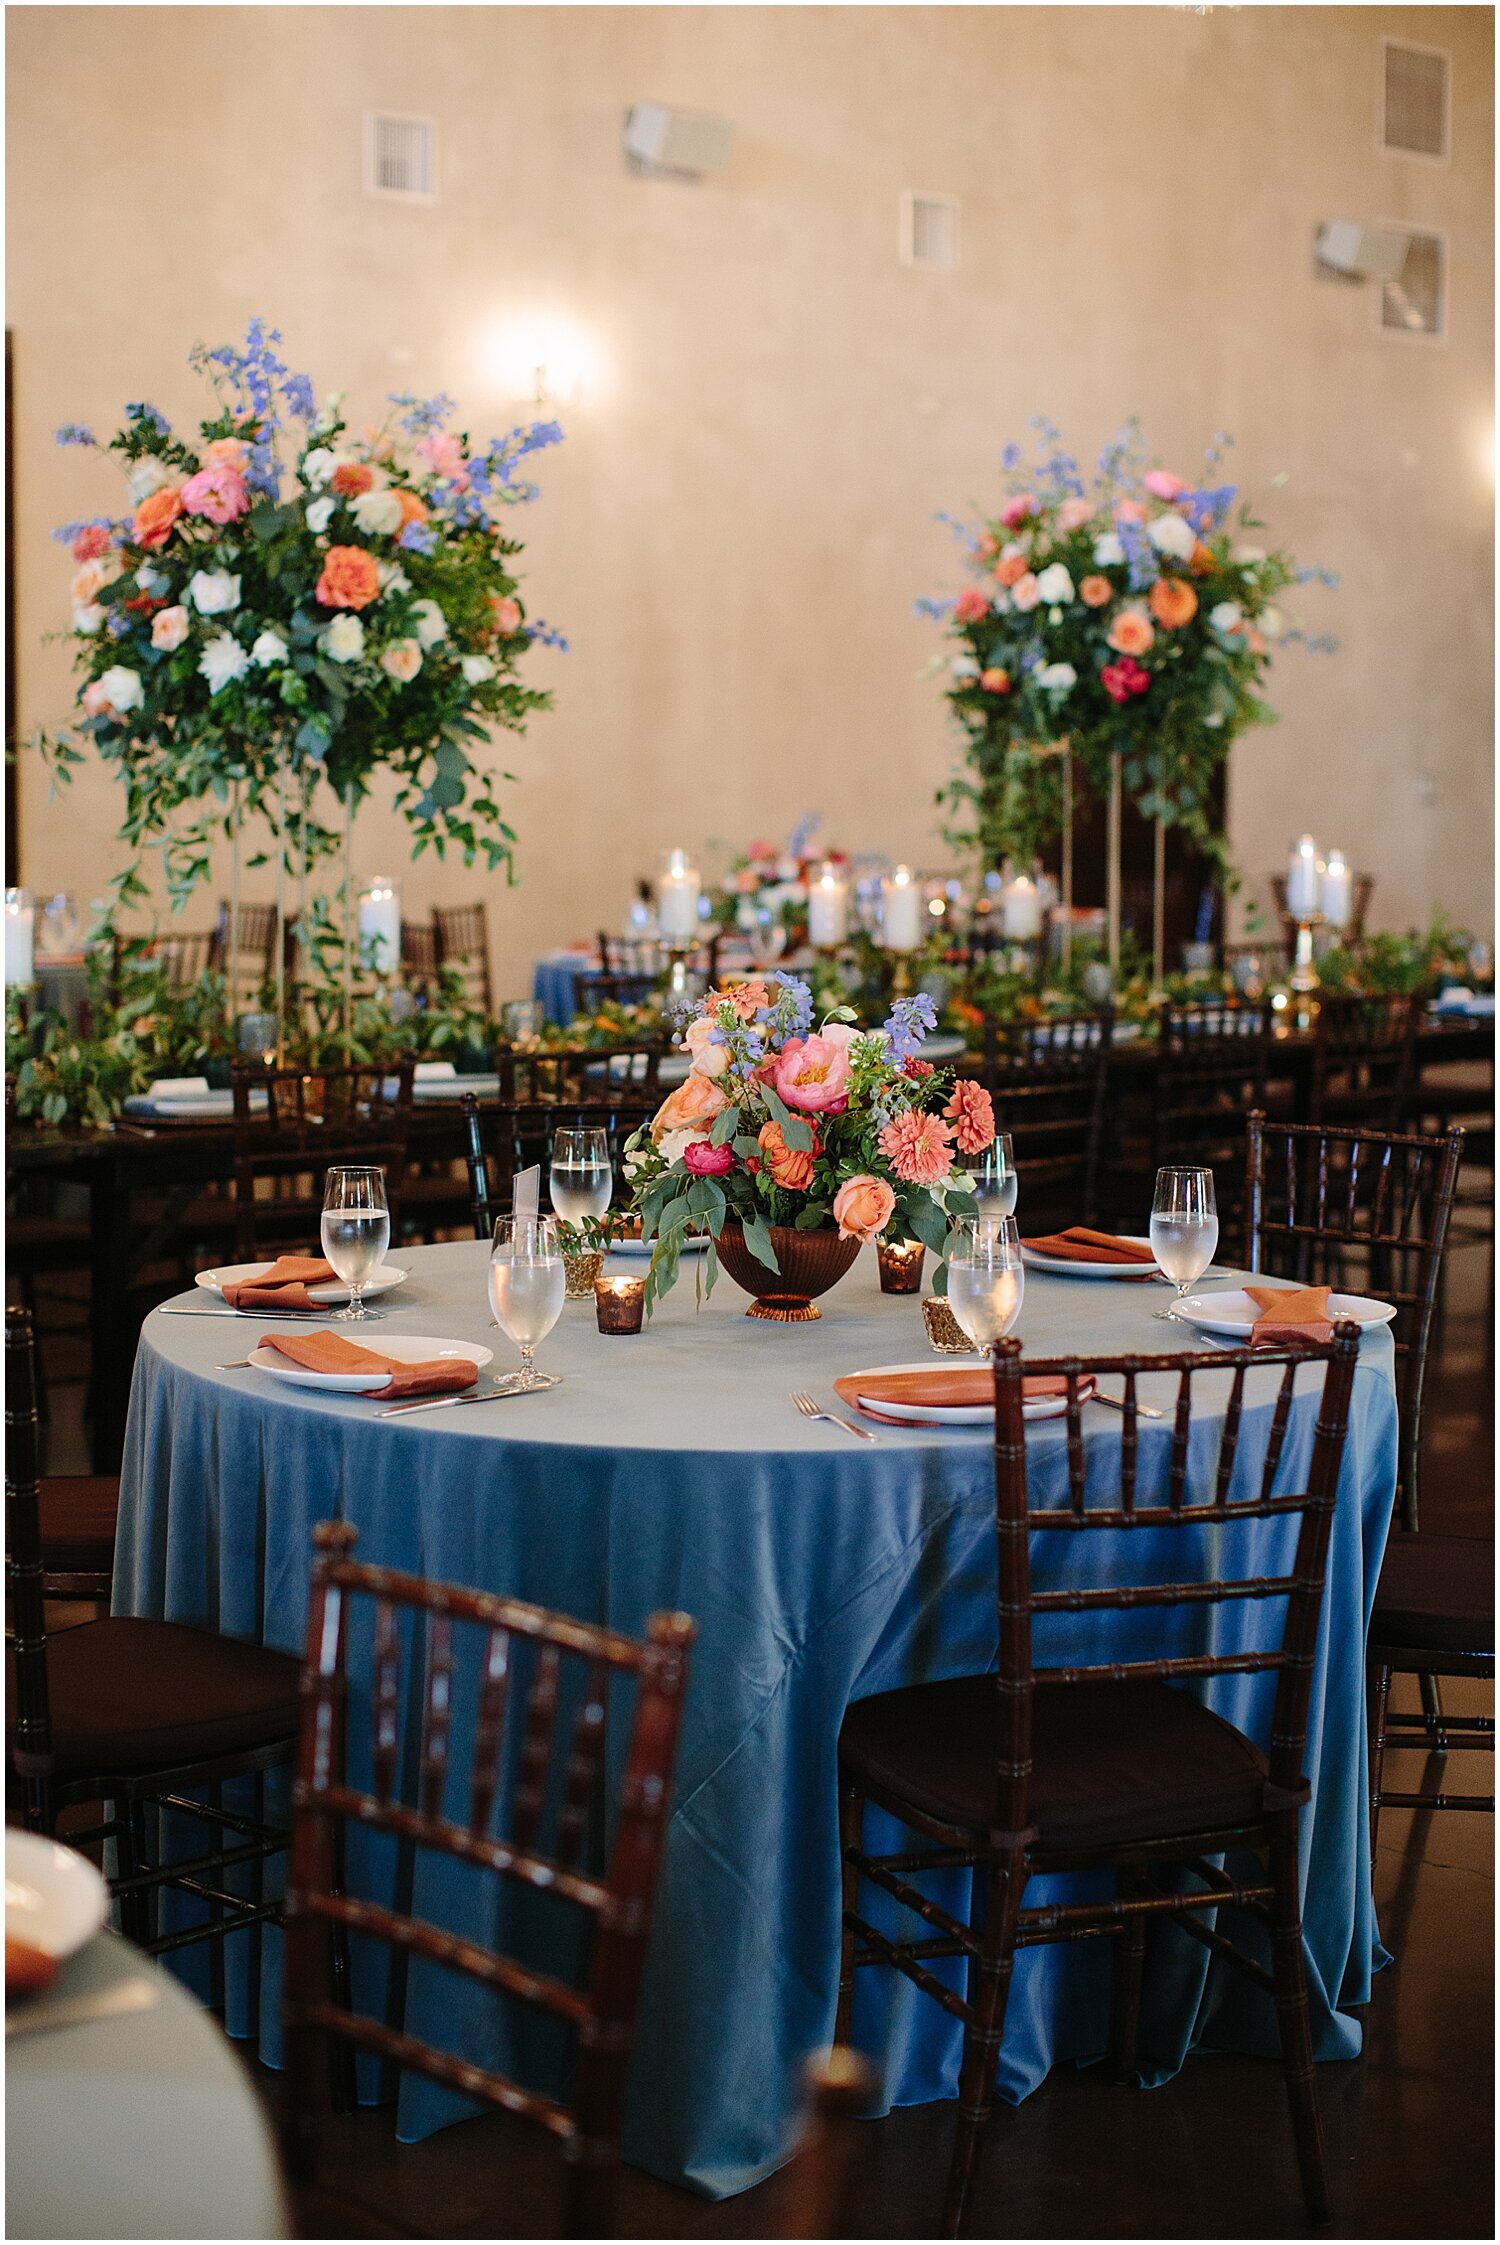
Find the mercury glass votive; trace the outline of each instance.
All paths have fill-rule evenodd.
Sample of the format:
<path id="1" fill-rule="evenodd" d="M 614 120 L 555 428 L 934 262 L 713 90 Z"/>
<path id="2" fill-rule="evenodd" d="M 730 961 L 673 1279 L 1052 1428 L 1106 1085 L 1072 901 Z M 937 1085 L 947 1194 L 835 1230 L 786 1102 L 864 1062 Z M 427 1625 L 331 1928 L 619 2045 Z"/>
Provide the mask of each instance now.
<path id="1" fill-rule="evenodd" d="M 922 1301 L 922 1310 L 929 1342 L 934 1351 L 945 1354 L 974 1353 L 974 1345 L 959 1325 L 948 1302 L 931 1296 Z"/>
<path id="2" fill-rule="evenodd" d="M 876 1242 L 881 1292 L 901 1296 L 920 1292 L 925 1251 L 923 1243 L 917 1240 L 880 1238 Z"/>
<path id="3" fill-rule="evenodd" d="M 633 1334 L 642 1331 L 645 1282 L 644 1276 L 614 1276 L 597 1280 L 595 1291 L 597 1324 L 601 1333 Z"/>
<path id="4" fill-rule="evenodd" d="M 606 1254 L 605 1249 L 583 1249 L 575 1251 L 564 1249 L 563 1258 L 565 1277 L 565 1298 L 571 1300 L 587 1299 L 594 1296 L 603 1270 Z"/>

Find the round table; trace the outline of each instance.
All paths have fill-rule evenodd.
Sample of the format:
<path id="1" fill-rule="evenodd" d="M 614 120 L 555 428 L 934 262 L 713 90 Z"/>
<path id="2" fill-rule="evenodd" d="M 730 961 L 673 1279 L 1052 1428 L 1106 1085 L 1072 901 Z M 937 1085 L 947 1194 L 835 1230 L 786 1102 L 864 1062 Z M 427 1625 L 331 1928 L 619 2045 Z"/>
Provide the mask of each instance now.
<path id="1" fill-rule="evenodd" d="M 15 2016 L 26 2025 L 6 2041 L 6 2233 L 23 2238 L 280 2238 L 290 2235 L 275 2148 L 259 2099 L 219 2026 L 160 1965 L 110 1932 L 102 1932 L 62 1967 L 50 1990 Z M 144 1983 L 153 1998 L 145 2007 L 53 2028 L 44 2024 L 51 2009 L 76 1998 L 107 2000 L 114 1991 Z"/>
<path id="2" fill-rule="evenodd" d="M 189 1620 L 294 1650 L 301 1644 L 312 1524 L 337 1513 L 357 1525 L 359 1557 L 513 1594 L 636 1633 L 655 1608 L 682 1608 L 698 1620 L 671 1825 L 633 2069 L 626 2156 L 716 2197 L 750 2186 L 787 2156 L 802 2056 L 830 2036 L 836 1995 L 839 1894 L 834 1753 L 849 1700 L 902 1683 L 986 1669 L 995 1660 L 993 1466 L 989 1430 L 883 1429 L 873 1445 L 797 1415 L 793 1387 L 832 1405 L 835 1375 L 927 1355 L 918 1298 L 881 1296 L 868 1251 L 803 1327 L 757 1322 L 727 1277 L 698 1309 L 692 1260 L 642 1336 L 600 1336 L 589 1304 L 569 1304 L 538 1358 L 564 1382 L 539 1396 L 380 1421 L 370 1399 L 324 1397 L 221 1365 L 246 1354 L 254 1325 L 163 1310 L 147 1320 L 137 1358 L 122 1483 L 115 1610 Z M 1395 1483 L 1396 1422 L 1390 1334 L 1365 1335 L 1333 1542 L 1308 1754 L 1316 1792 L 1302 1823 L 1315 2029 L 1320 2055 L 1353 2056 L 1376 1944 L 1366 1863 L 1362 1645 Z M 1107 2041 L 1108 1958 L 1034 1949 L 1019 1959 L 999 2078 L 1002 2095 L 1023 2097 L 1059 2058 L 1099 2056 Z M 1171 1350 L 1190 1336 L 1153 1320 L 1162 1288 L 1029 1275 L 1020 1329 L 1031 1354 Z M 855 2036 L 882 2057 L 887 2105 L 955 2094 L 960 2030 L 891 1974 L 861 1974 Z M 1194 2045 L 1275 2050 L 1270 2002 L 1228 1981 L 1197 1946 L 1168 1962 L 1153 2061 L 1163 2079 Z M 488 1325 L 485 1246 L 468 1242 L 409 1251 L 410 1277 L 370 1336 L 406 1332 L 489 1342 L 502 1369 L 514 1352 Z M 430 1866 L 418 1880 L 421 1912 L 483 1940 L 485 1908 L 445 1866 Z M 1212 1476 L 1229 1374 L 1205 1373 L 1197 1386 L 1189 1477 L 1196 1488 Z M 448 2093 L 409 2078 L 402 2091 L 401 2133 L 418 2136 L 467 2109 Z M 1259 1471 L 1276 1374 L 1251 1372 L 1237 1474 Z M 1066 1480 L 1062 1427 L 1032 1429 L 1034 1501 L 1061 1501 Z M 1248 1726 L 1263 1721 L 1269 1678 L 1217 1678 L 1209 1703 Z M 1090 1472 L 1118 1472 L 1120 1415 L 1096 1404 L 1084 1411 Z M 1282 1475 L 1306 1468 L 1319 1378 L 1300 1381 Z M 443 2040 L 445 1985 L 413 1973 L 406 2024 Z M 1171 1418 L 1141 1425 L 1140 1488 L 1164 1470 Z M 511 2046 L 469 2009 L 465 2053 L 499 2064 Z M 1064 1579 L 1075 1537 L 1038 1537 L 1037 1580 Z M 383 1878 L 354 1848 L 350 1880 Z"/>

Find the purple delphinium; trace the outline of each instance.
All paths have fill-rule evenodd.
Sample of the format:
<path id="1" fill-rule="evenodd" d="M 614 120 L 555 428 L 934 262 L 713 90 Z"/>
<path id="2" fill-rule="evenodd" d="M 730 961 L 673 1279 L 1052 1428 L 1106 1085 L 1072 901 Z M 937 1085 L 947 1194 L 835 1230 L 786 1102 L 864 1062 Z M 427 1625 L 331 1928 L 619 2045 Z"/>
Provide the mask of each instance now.
<path id="1" fill-rule="evenodd" d="M 55 442 L 60 446 L 97 447 L 97 439 L 94 434 L 85 424 L 66 424 L 55 430 Z"/>
<path id="2" fill-rule="evenodd" d="M 928 992 L 918 992 L 912 996 L 895 1000 L 891 1013 L 884 1025 L 893 1057 L 903 1063 L 916 1055 L 925 1038 L 936 1026 L 937 1015 L 934 1001 Z"/>

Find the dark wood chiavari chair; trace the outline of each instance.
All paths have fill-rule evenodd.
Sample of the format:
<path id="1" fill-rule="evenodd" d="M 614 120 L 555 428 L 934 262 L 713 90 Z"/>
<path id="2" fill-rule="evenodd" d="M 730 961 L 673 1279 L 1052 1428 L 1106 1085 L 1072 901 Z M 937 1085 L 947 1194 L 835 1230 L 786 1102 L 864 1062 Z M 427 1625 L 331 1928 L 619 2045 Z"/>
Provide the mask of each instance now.
<path id="1" fill-rule="evenodd" d="M 1408 1750 L 1444 1761 L 1450 1751 L 1494 1753 L 1494 1718 L 1441 1707 L 1437 1678 L 1493 1679 L 1495 1671 L 1494 1541 L 1398 1531 L 1391 1535 L 1383 1558 L 1370 1627 L 1368 1657 L 1371 1682 L 1370 1767 L 1370 1846 L 1373 1865 L 1382 1806 L 1494 1812 L 1494 1793 L 1394 1790 L 1384 1784 L 1387 1752 Z M 1424 1697 L 1421 1712 L 1390 1711 L 1392 1679 L 1399 1673 L 1417 1676 Z"/>
<path id="2" fill-rule="evenodd" d="M 237 977 L 259 983 L 269 980 L 274 973 L 277 935 L 277 914 L 274 904 L 241 904 L 238 911 L 237 956 L 233 963 Z M 211 964 L 222 971 L 229 971 L 232 915 L 229 903 L 221 900 L 213 939 Z"/>
<path id="3" fill-rule="evenodd" d="M 109 1804 L 102 1822 L 66 1836 L 75 1847 L 113 1839 L 118 1867 L 111 1883 L 127 1936 L 157 1955 L 278 1916 L 279 1903 L 261 1898 L 260 1868 L 285 1849 L 287 1834 L 262 1820 L 224 1811 L 217 1794 L 224 1781 L 291 1762 L 299 1721 L 297 1662 L 289 1656 L 181 1624 L 110 1616 L 48 1635 L 39 1491 L 32 1332 L 25 1312 L 6 1312 L 6 1532 L 11 1682 L 7 1718 L 8 1788 L 29 1828 L 51 1834 L 63 1809 L 80 1804 Z M 203 1853 L 165 1863 L 149 1858 L 147 1816 L 165 1809 L 201 1820 L 215 1836 Z M 209 1908 L 206 1922 L 153 1934 L 151 1898 L 166 1889 L 199 1897 Z M 225 1871 L 253 1866 L 254 1892 L 245 1898 L 228 1890 Z"/>
<path id="4" fill-rule="evenodd" d="M 567 2234 L 594 2238 L 610 2233 L 627 2068 L 671 1793 L 693 1621 L 683 1614 L 654 1614 L 641 1641 L 518 1601 L 355 1562 L 353 1528 L 331 1521 L 317 1526 L 303 1678 L 303 1722 L 294 1805 L 284 1990 L 288 2161 L 296 2184 L 316 2187 L 318 2115 L 329 2038 L 337 2038 L 535 2124 L 562 2143 L 567 2157 Z M 331 2000 L 330 1945 L 336 1929 L 468 1976 L 496 1996 L 565 2023 L 575 2038 L 570 2100 L 549 2097 Z M 335 1840 L 349 1823 L 465 1863 L 574 1910 L 592 1929 L 579 1985 L 340 1889 Z M 347 1655 L 351 1605 L 373 1606 L 374 1682 L 367 1709 L 370 1785 L 360 1786 L 345 1761 L 352 1714 Z M 587 1837 L 600 1806 L 609 1690 L 635 1685 L 634 1719 L 601 1869 L 589 1866 Z M 403 1618 L 411 1642 L 426 1631 L 419 1767 L 404 1798 L 400 1716 L 411 1686 L 403 1677 Z M 450 1712 L 472 1644 L 479 1681 L 471 1769 L 461 1773 L 450 1757 Z"/>
<path id="5" fill-rule="evenodd" d="M 1412 995 L 1327 994 L 1320 999 L 1316 1018 L 1306 1122 L 1372 1130 L 1399 1130 L 1410 1104 L 1415 1070 L 1416 1035 L 1423 1001 Z"/>
<path id="6" fill-rule="evenodd" d="M 436 980 L 439 961 L 436 925 L 403 919 L 401 931 L 401 964 L 404 975 L 409 981 L 422 984 Z"/>
<path id="7" fill-rule="evenodd" d="M 435 907 L 433 921 L 438 966 L 462 972 L 471 1001 L 488 1017 L 494 1013 L 486 907 L 482 901 L 467 906 Z"/>
<path id="8" fill-rule="evenodd" d="M 1016 1948 L 1100 1936 L 1117 1940 L 1112 2054 L 1122 2079 L 1134 2074 L 1146 1927 L 1161 1917 L 1240 1965 L 1275 2001 L 1303 2190 L 1314 2220 L 1329 2218 L 1301 1935 L 1297 1822 L 1311 1791 L 1302 1766 L 1320 1608 L 1358 1344 L 1358 1327 L 1341 1320 L 1330 1343 L 1246 1355 L 1244 1351 L 1032 1361 L 1024 1370 L 1066 1380 L 1067 1505 L 1035 1508 L 1028 1501 L 1021 1345 L 1009 1338 L 995 1348 L 999 1672 L 890 1691 L 853 1704 L 839 1738 L 845 1900 L 837 2041 L 848 2042 L 857 1967 L 891 1965 L 965 2026 L 957 2140 L 947 2188 L 946 2234 L 958 2234 L 992 2096 Z M 1103 1373 L 1124 1380 L 1119 1490 L 1087 1495 L 1080 1381 Z M 1032 1580 L 1031 1537 L 1056 1532 L 1114 1534 L 1119 1560 L 1090 1574 L 1099 1587 L 1039 1591 Z M 1277 1681 L 1267 1750 L 1176 1686 L 1193 1678 L 1272 1672 Z M 1180 1614 L 1150 1657 L 1086 1659 L 1074 1617 L 1142 1608 Z M 1299 1364 L 1326 1368 L 1306 1488 L 1275 1493 Z M 1189 1488 L 1189 1450 L 1194 1379 L 1233 1372 L 1212 1490 Z M 1087 1869 L 1118 1872 L 1114 1895 L 1025 1909 L 1024 1890 L 1034 1874 Z M 924 1920 L 932 1937 L 894 1942 L 858 1913 L 860 1881 L 869 1881 Z M 1241 1906 L 1271 1930 L 1271 1971 L 1194 1914 Z M 868 1798 L 933 1844 L 894 1857 L 869 1856 L 861 1827 Z M 912 1884 L 913 1874 L 973 1866 L 973 1903 L 967 1923 Z M 1176 1406 L 1159 1432 L 1138 1419 L 1137 1381 L 1149 1373 L 1177 1379 Z M 1265 1616 L 1258 1644 L 1225 1651 L 1211 1615 L 1236 1603 L 1243 1617 Z M 1152 1580 L 1159 1564 L 1141 1528 L 1180 1535 L 1177 1580 Z M 1212 1861 L 1230 1850 L 1254 1850 L 1266 1868 L 1248 1881 Z M 968 1959 L 967 1995 L 927 1970 L 938 1956 Z M 1279 1369 L 1275 1407 L 1246 1400 L 1246 1381 Z M 1060 1661 L 1038 1662 L 1032 1631 L 1045 1635 L 1058 1616 Z M 1244 1436 L 1270 1418 L 1263 1454 Z"/>
<path id="9" fill-rule="evenodd" d="M 623 1107 L 654 1111 L 660 1100 L 659 1071 L 665 1048 L 661 1041 L 645 1040 L 606 1049 L 583 1047 L 525 1050 L 505 1046 L 496 1053 L 500 1099 L 505 1102 L 552 1104 L 607 1104 L 617 1100 Z"/>
<path id="10" fill-rule="evenodd" d="M 588 1014 L 596 1012 L 607 1003 L 627 1006 L 648 1004 L 657 994 L 661 985 L 661 973 L 654 971 L 604 971 L 584 970 L 574 976 L 575 1006 L 577 1013 Z"/>
<path id="11" fill-rule="evenodd" d="M 319 1235 L 324 1171 L 340 1163 L 383 1166 L 395 1238 L 412 1102 L 413 1061 L 409 1055 L 387 1066 L 268 1070 L 253 1063 L 236 1063 L 232 1071 L 237 1253 L 249 1259 L 267 1246 L 303 1245 Z"/>
<path id="12" fill-rule="evenodd" d="M 203 974 L 221 963 L 218 931 L 173 931 L 151 937 L 142 954 L 144 962 L 163 971 L 172 990 L 182 991 L 196 984 Z M 116 987 L 120 978 L 118 965 L 115 974 Z"/>
<path id="13" fill-rule="evenodd" d="M 1093 1223 L 1097 1212 L 1098 1178 L 1105 1084 L 1111 1049 L 1113 1015 L 1107 1010 L 1032 1022 L 984 1020 L 981 1079 L 994 1104 L 997 1128 L 1011 1133 L 1027 1229 L 1044 1231 L 1056 1224 Z"/>
<path id="14" fill-rule="evenodd" d="M 462 1100 L 471 1211 L 476 1239 L 491 1239 L 495 1218 L 510 1211 L 515 1175 L 534 1164 L 541 1167 L 543 1206 L 547 1206 L 552 1143 L 558 1128 L 599 1127 L 606 1131 L 615 1175 L 614 1206 L 627 1205 L 630 1189 L 622 1169 L 625 1142 L 654 1109 L 655 1098 L 648 1104 L 623 1097 L 595 1102 L 503 1101 L 488 1116 L 494 1153 L 493 1164 L 486 1147 L 478 1097 L 468 1093 Z"/>

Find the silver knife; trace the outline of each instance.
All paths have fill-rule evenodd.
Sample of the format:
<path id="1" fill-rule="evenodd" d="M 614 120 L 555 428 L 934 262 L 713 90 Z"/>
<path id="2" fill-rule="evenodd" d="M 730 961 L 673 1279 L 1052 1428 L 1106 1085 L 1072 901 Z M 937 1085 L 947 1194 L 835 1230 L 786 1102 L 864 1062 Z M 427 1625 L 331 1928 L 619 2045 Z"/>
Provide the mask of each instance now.
<path id="1" fill-rule="evenodd" d="M 382 1419 L 415 1412 L 491 1402 L 529 1393 L 542 1393 L 547 1391 L 541 1387 L 531 1390 L 516 1387 L 492 1389 L 480 1394 L 468 1393 L 452 1394 L 435 1397 L 407 1400 L 378 1410 L 374 1415 Z"/>
<path id="2" fill-rule="evenodd" d="M 249 1318 L 274 1322 L 310 1322 L 326 1321 L 337 1316 L 337 1305 L 329 1309 L 305 1312 L 294 1310 L 285 1311 L 240 1309 L 226 1307 L 221 1309 L 202 1309 L 185 1307 L 161 1306 L 156 1314 L 203 1318 Z M 386 1316 L 389 1312 L 367 1308 L 363 1322 Z"/>
<path id="3" fill-rule="evenodd" d="M 5 2022 L 6 2040 L 29 2033 L 48 2031 L 143 2011 L 157 2004 L 157 1989 L 148 1978 L 133 1978 L 96 1993 L 86 1993 L 49 2003 L 43 1996 L 35 2006 L 7 2010 Z"/>

